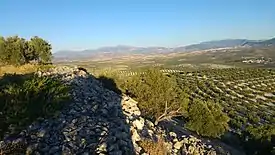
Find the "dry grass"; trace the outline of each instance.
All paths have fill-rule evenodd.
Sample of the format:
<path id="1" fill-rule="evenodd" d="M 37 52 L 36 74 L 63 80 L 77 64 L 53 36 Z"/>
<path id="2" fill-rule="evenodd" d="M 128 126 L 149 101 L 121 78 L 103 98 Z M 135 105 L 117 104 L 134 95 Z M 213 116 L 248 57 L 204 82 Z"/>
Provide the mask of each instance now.
<path id="1" fill-rule="evenodd" d="M 24 64 L 26 65 L 18 66 L 14 66 L 10 65 L 0 66 L 0 76 L 2 76 L 6 73 L 7 74 L 25 74 L 34 72 L 38 70 L 39 69 L 45 69 L 53 66 L 47 65 L 43 65 L 45 66 L 30 64 Z"/>
<path id="2" fill-rule="evenodd" d="M 5 73 L 12 74 L 24 74 L 34 72 L 37 70 L 39 66 L 38 65 L 34 65 L 26 64 L 27 65 L 18 66 L 14 66 L 10 65 L 2 66 L 0 68 L 0 76 L 4 75 Z"/>
<path id="3" fill-rule="evenodd" d="M 140 142 L 140 146 L 144 149 L 146 153 L 149 153 L 149 155 L 168 155 L 168 151 L 166 145 L 165 146 L 165 141 L 161 138 L 159 138 L 158 142 L 155 142 L 151 140 L 143 140 Z"/>

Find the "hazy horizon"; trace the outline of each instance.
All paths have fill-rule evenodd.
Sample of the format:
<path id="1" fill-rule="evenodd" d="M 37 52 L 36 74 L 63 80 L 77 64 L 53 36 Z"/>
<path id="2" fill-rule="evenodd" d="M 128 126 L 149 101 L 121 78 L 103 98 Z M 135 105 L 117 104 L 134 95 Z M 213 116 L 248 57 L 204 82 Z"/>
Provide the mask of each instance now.
<path id="1" fill-rule="evenodd" d="M 174 47 L 190 45 L 206 41 L 230 39 L 243 39 L 256 40 L 269 39 L 275 36 L 275 11 L 273 8 L 275 1 L 271 0 L 234 0 L 225 2 L 216 0 L 189 0 L 185 1 L 177 0 L 154 0 L 148 1 L 144 0 L 134 1 L 120 0 L 114 1 L 100 0 L 88 1 L 90 0 L 75 1 L 55 0 L 43 1 L 28 0 L 26 1 L 16 0 L 12 1 L 8 0 L 2 0 L 0 3 L 0 12 L 3 16 L 0 28 L 0 35 L 4 36 L 17 35 L 26 38 L 37 35 L 47 40 L 52 44 L 54 52 L 61 50 L 74 50 L 95 49 L 106 46 L 115 46 L 119 45 L 140 46 L 144 47 L 153 46 Z"/>

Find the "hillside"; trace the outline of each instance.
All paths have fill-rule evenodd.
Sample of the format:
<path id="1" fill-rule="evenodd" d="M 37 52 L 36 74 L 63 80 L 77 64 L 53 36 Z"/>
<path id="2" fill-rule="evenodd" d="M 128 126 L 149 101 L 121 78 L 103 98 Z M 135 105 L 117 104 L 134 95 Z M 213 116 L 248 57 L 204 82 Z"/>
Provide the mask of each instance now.
<path id="1" fill-rule="evenodd" d="M 272 39 L 260 41 L 247 41 L 241 46 L 256 47 L 264 47 L 271 46 L 275 46 L 275 38 L 272 38 Z"/>
<path id="2" fill-rule="evenodd" d="M 224 111 L 230 118 L 229 124 L 230 128 L 228 132 L 222 137 L 223 141 L 232 146 L 237 148 L 240 147 L 244 149 L 247 154 L 271 154 L 272 147 L 274 148 L 275 122 L 274 118 L 275 104 L 275 69 L 243 68 L 227 68 L 223 69 L 204 69 L 192 71 L 166 69 L 161 71 L 167 74 L 171 77 L 177 78 L 178 85 L 189 94 L 191 104 L 194 104 L 194 101 L 199 100 L 204 101 L 205 105 L 209 100 L 222 105 Z M 146 73 L 132 72 L 120 72 L 121 79 L 126 79 L 130 77 L 134 78 L 140 74 L 144 74 Z M 206 113 L 202 113 L 202 118 L 207 119 Z M 187 124 L 186 120 L 180 121 L 177 123 Z M 207 129 L 207 126 L 202 127 Z M 200 115 L 196 118 L 199 119 Z"/>
<path id="3" fill-rule="evenodd" d="M 26 128 L 17 133 L 10 134 L 7 131 L 2 142 L 0 140 L 0 150 L 2 154 L 42 154 L 109 154 L 113 155 L 122 154 L 140 154 L 149 151 L 154 151 L 153 145 L 155 148 L 155 153 L 164 153 L 163 151 L 174 154 L 192 154 L 196 152 L 200 154 L 223 154 L 228 151 L 236 155 L 236 151 L 222 143 L 206 140 L 200 140 L 199 137 L 195 137 L 184 132 L 178 132 L 174 129 L 165 128 L 165 125 L 155 126 L 151 121 L 143 118 L 136 102 L 132 99 L 122 94 L 118 91 L 114 92 L 108 89 L 104 88 L 100 82 L 101 78 L 97 79 L 84 71 L 66 67 L 59 67 L 46 71 L 41 71 L 37 72 L 38 76 L 49 76 L 52 78 L 60 78 L 66 85 L 70 85 L 71 89 L 70 94 L 73 100 L 67 103 L 65 107 L 53 117 L 49 118 L 40 118 L 32 123 Z M 109 86 L 112 85 L 116 88 L 116 84 L 109 80 Z M 152 143 L 159 139 L 157 144 Z"/>
<path id="4" fill-rule="evenodd" d="M 240 46 L 244 44 L 244 43 L 248 41 L 249 40 L 243 39 L 226 39 L 228 40 L 224 40 L 210 41 L 204 42 L 197 44 L 190 45 L 182 47 L 176 48 L 174 50 L 175 52 L 190 51 L 201 50 L 214 49 L 218 48 L 233 47 Z"/>
<path id="5" fill-rule="evenodd" d="M 261 48 L 274 45 L 274 39 L 266 40 L 262 41 L 258 41 L 242 39 L 227 39 L 225 40 L 209 41 L 191 45 L 172 48 L 162 47 L 139 47 L 120 45 L 111 47 L 103 47 L 96 49 L 91 49 L 80 51 L 72 51 L 68 50 L 58 51 L 54 54 L 54 60 L 57 61 L 72 61 L 70 60 L 99 59 L 99 58 L 106 59 L 106 58 L 111 59 L 120 58 L 121 56 L 144 55 L 144 56 L 151 55 L 165 54 L 174 53 L 182 53 L 196 51 L 210 50 L 222 48 L 226 48 L 247 47 L 254 47 Z"/>
<path id="6" fill-rule="evenodd" d="M 141 54 L 149 54 L 166 53 L 170 51 L 172 51 L 173 50 L 165 47 L 135 47 L 131 46 L 117 45 L 119 46 L 107 47 L 103 47 L 96 49 L 91 49 L 80 51 L 71 51 L 67 50 L 63 51 L 57 51 L 54 55 L 55 60 L 73 60 L 86 59 L 93 58 L 91 59 L 103 57 L 112 58 L 116 58 L 124 55 Z"/>
<path id="7" fill-rule="evenodd" d="M 36 72 L 37 78 L 29 79 L 30 75 L 4 75 L 0 81 L 1 88 L 0 95 L 1 104 L 14 104 L 22 107 L 6 106 L 0 112 L 0 116 L 13 116 L 3 118 L 0 135 L 0 151 L 5 154 L 15 154 L 19 153 L 26 154 L 39 153 L 62 154 L 137 154 L 158 152 L 162 155 L 166 152 L 173 154 L 214 154 L 230 154 L 234 155 L 251 154 L 269 154 L 272 149 L 274 132 L 274 82 L 275 71 L 271 69 L 243 69 L 239 68 L 203 70 L 194 72 L 162 70 L 164 74 L 154 71 L 151 77 L 159 82 L 151 81 L 148 88 L 137 83 L 139 77 L 150 82 L 149 70 L 140 74 L 107 74 L 96 77 L 80 68 L 60 67 L 50 67 Z M 199 103 L 203 106 L 214 104 L 223 110 L 217 119 L 211 120 L 207 113 L 202 111 L 194 111 L 196 115 L 191 115 L 192 111 L 188 111 L 188 115 L 181 114 L 177 117 L 163 120 L 158 123 L 153 123 L 155 112 L 164 110 L 162 106 L 162 99 L 168 100 L 172 104 L 171 95 L 177 95 L 179 92 L 184 99 L 173 106 L 184 106 L 187 100 L 189 108 Z M 217 128 L 221 123 L 212 126 L 215 121 L 223 121 L 218 119 L 223 117 L 227 118 L 227 114 L 230 119 L 228 123 L 229 127 L 226 131 L 219 133 L 223 136 L 214 136 L 222 130 Z M 54 83 L 55 80 L 59 80 L 69 88 L 70 99 L 63 98 L 64 93 L 59 91 L 66 87 L 59 87 L 63 84 Z M 9 112 L 24 108 L 24 104 L 29 105 L 24 112 L 15 114 Z M 193 128 L 189 126 L 192 117 L 196 118 L 193 123 L 197 123 L 197 127 Z M 32 87 L 41 78 L 43 84 L 38 87 Z M 30 94 L 36 93 L 35 97 L 30 98 L 24 94 Z M 48 94 L 49 103 L 41 94 Z M 170 84 L 173 84 L 174 89 L 170 90 L 164 87 L 170 88 Z M 169 81 L 163 81 L 157 78 L 164 78 Z M 23 103 L 22 96 L 17 95 L 22 95 L 26 97 Z M 10 95 L 15 100 L 8 100 Z M 23 89 L 21 85 L 27 88 L 27 92 Z M 201 123 L 209 125 L 200 127 Z M 54 104 L 62 105 L 55 108 Z M 215 114 L 220 113 L 216 108 Z M 32 103 L 36 103 L 35 110 Z M 12 87 L 8 85 L 11 81 Z M 19 93 L 13 90 L 18 89 Z M 50 95 L 56 93 L 54 97 Z M 186 94 L 189 99 L 185 99 Z M 144 105 L 149 105 L 149 108 Z"/>
<path id="8" fill-rule="evenodd" d="M 227 155 L 237 155 L 250 154 L 255 155 L 270 154 L 275 151 L 274 144 L 275 127 L 274 120 L 274 92 L 274 70 L 275 58 L 274 47 L 270 46 L 270 40 L 261 47 L 244 46 L 236 48 L 219 48 L 204 50 L 184 52 L 163 52 L 167 49 L 161 47 L 139 48 L 128 46 L 107 47 L 98 49 L 104 53 L 93 61 L 89 60 L 85 61 L 63 62 L 54 66 L 51 62 L 51 45 L 40 37 L 34 37 L 29 40 L 15 36 L 2 39 L 1 49 L 0 86 L 0 154 L 109 154 L 120 155 L 124 154 L 161 155 L 171 154 L 180 155 L 190 154 Z M 239 40 L 233 43 L 226 41 L 221 41 L 214 42 L 215 46 L 238 44 L 243 41 Z M 208 42 L 199 48 L 209 47 L 212 43 Z M 131 55 L 124 52 L 128 50 L 135 54 Z M 159 51 L 152 55 L 149 51 Z M 137 54 L 142 50 L 146 54 Z M 67 66 L 82 66 L 72 68 Z M 105 55 L 113 58 L 106 59 Z"/>
<path id="9" fill-rule="evenodd" d="M 114 57 L 122 55 L 133 54 L 156 54 L 160 53 L 179 52 L 183 52 L 199 50 L 211 49 L 215 48 L 232 47 L 239 46 L 243 44 L 248 40 L 242 39 L 227 39 L 229 40 L 212 41 L 204 42 L 197 44 L 180 47 L 173 48 L 161 47 L 138 47 L 121 45 L 110 47 L 102 47 L 97 49 L 80 51 L 72 51 L 68 50 L 58 51 L 54 54 L 55 59 L 72 59 L 76 60 L 77 59 L 81 59 L 89 57 L 97 57 L 98 55 L 103 56 Z"/>

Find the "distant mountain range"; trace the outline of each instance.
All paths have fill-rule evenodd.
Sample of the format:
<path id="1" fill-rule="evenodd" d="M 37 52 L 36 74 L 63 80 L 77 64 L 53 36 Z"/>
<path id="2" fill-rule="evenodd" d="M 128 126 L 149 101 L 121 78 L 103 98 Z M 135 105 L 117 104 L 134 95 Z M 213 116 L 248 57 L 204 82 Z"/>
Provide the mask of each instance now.
<path id="1" fill-rule="evenodd" d="M 275 46 L 275 38 L 272 38 L 272 39 L 260 41 L 248 41 L 241 45 L 243 46 L 256 47 L 271 46 Z"/>
<path id="2" fill-rule="evenodd" d="M 96 56 L 97 58 L 104 57 L 115 57 L 123 55 L 134 54 L 144 54 L 149 53 L 147 54 L 158 53 L 180 52 L 186 52 L 202 50 L 231 47 L 256 47 L 271 46 L 275 46 L 275 38 L 271 38 L 273 39 L 265 40 L 257 40 L 235 39 L 231 39 L 212 41 L 203 42 L 198 44 L 194 44 L 186 46 L 178 47 L 174 48 L 160 47 L 139 47 L 120 45 L 117 46 L 103 47 L 96 49 L 91 49 L 80 51 L 75 51 L 65 50 L 54 53 L 54 58 L 60 60 L 67 60 L 78 59 L 94 57 Z"/>

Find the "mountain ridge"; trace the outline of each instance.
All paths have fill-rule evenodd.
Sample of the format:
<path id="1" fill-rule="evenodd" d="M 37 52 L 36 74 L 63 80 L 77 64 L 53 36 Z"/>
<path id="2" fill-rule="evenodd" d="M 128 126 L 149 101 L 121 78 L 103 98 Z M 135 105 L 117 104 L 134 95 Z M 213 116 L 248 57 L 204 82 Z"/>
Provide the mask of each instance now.
<path id="1" fill-rule="evenodd" d="M 78 59 L 90 57 L 97 55 L 107 55 L 113 57 L 121 55 L 134 54 L 147 54 L 158 53 L 181 52 L 189 52 L 199 50 L 205 50 L 218 48 L 235 47 L 252 47 L 271 46 L 275 46 L 275 38 L 270 38 L 272 39 L 260 40 L 237 39 L 229 39 L 217 40 L 207 41 L 195 44 L 184 46 L 175 47 L 173 48 L 158 46 L 142 47 L 125 45 L 109 46 L 102 47 L 95 49 L 89 49 L 77 51 L 70 50 L 66 50 L 58 51 L 53 54 L 55 59 Z"/>

